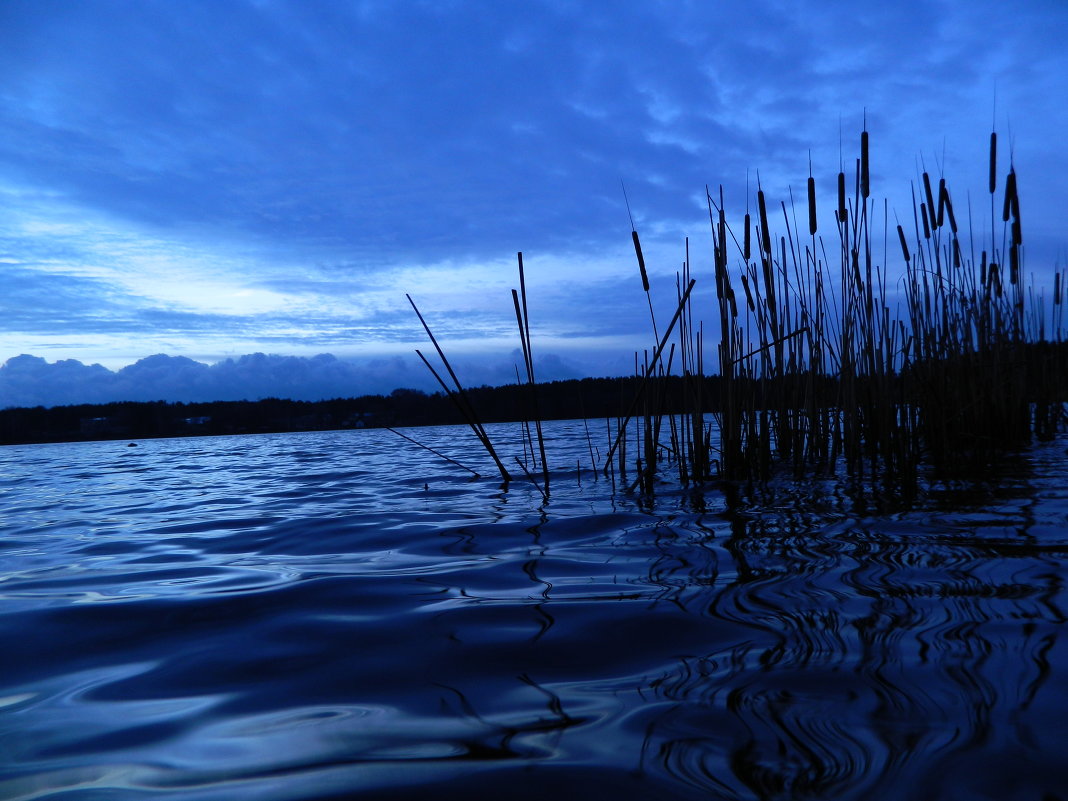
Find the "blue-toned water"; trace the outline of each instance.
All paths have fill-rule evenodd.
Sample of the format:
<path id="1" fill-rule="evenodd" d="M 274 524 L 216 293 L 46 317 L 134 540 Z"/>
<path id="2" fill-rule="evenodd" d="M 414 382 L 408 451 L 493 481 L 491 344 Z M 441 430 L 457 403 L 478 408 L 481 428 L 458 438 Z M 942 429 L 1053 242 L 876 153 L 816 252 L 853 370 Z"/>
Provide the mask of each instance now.
<path id="1" fill-rule="evenodd" d="M 525 478 L 504 489 L 470 433 L 454 427 L 409 430 L 420 441 L 481 471 L 481 480 L 384 430 L 9 447 L 0 453 L 0 799 L 788 799 L 1068 799 L 1068 640 L 1064 624 L 1068 603 L 1068 441 L 1045 444 L 1005 459 L 985 484 L 934 488 L 913 510 L 866 511 L 832 482 L 780 489 L 762 501 L 731 502 L 716 488 L 693 494 L 665 482 L 652 502 L 594 475 L 582 422 L 547 424 L 554 485 L 547 503 Z M 510 463 L 521 450 L 518 425 L 489 428 Z M 606 437 L 601 420 L 592 433 L 602 455 Z"/>

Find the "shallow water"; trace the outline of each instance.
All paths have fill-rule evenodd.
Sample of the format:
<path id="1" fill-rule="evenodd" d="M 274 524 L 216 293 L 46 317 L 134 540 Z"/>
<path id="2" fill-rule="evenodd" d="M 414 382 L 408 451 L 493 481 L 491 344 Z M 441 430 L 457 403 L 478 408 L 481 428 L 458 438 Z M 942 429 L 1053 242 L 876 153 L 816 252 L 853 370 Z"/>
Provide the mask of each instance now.
<path id="1" fill-rule="evenodd" d="M 0 457 L 0 799 L 55 799 L 609 798 L 700 799 L 1067 799 L 1068 639 L 1064 635 L 1068 549 L 1068 460 L 1063 439 L 1009 458 L 986 484 L 934 487 L 913 510 L 866 511 L 831 482 L 781 490 L 758 502 L 730 503 L 714 488 L 698 494 L 664 484 L 654 501 L 638 499 L 593 473 L 582 423 L 549 423 L 553 487 L 547 503 L 525 478 L 504 489 L 469 433 L 459 428 L 415 429 L 410 435 L 484 473 L 480 480 L 384 430 L 7 447 Z M 489 427 L 507 458 L 520 452 L 517 426 Z"/>

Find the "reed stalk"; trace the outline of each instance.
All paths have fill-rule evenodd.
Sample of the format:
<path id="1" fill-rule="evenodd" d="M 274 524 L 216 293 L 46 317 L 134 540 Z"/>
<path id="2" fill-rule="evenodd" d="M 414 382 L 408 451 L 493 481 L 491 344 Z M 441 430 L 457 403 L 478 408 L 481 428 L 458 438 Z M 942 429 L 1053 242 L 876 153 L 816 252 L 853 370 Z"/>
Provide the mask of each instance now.
<path id="1" fill-rule="evenodd" d="M 461 414 L 494 462 L 505 482 L 511 481 L 511 477 L 495 450 L 475 412 L 469 398 L 439 344 L 411 296 L 406 294 L 407 298 L 431 341 L 455 386 L 455 390 L 449 387 L 422 353 L 418 349 L 416 352 L 445 392 L 447 396 Z"/>
<path id="2" fill-rule="evenodd" d="M 519 332 L 536 431 L 544 484 L 544 493 L 547 497 L 549 492 L 550 478 L 544 442 L 544 437 L 539 409 L 530 338 L 525 277 L 522 252 L 517 253 L 520 284 L 520 291 L 512 290 L 512 296 Z"/>
<path id="3" fill-rule="evenodd" d="M 480 474 L 476 471 L 451 458 L 403 433 L 387 426 L 387 430 L 429 452 L 454 465 L 468 472 L 472 473 L 475 478 L 481 478 Z"/>

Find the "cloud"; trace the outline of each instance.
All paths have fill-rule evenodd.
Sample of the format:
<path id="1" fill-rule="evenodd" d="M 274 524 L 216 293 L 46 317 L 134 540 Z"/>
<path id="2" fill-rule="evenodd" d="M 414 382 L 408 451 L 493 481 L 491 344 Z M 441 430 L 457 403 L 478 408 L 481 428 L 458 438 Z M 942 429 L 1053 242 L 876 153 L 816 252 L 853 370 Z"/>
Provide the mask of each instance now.
<path id="1" fill-rule="evenodd" d="M 508 290 L 515 283 L 514 252 L 527 254 L 533 319 L 548 351 L 572 356 L 570 345 L 609 347 L 600 365 L 647 346 L 648 308 L 635 285 L 623 180 L 653 278 L 657 318 L 668 319 L 685 237 L 690 237 L 700 298 L 712 283 L 705 186 L 722 187 L 736 227 L 760 181 L 773 209 L 804 188 L 810 160 L 820 193 L 831 198 L 840 160 L 850 171 L 863 114 L 872 132 L 872 187 L 907 219 L 910 183 L 919 164 L 947 177 L 957 198 L 986 188 L 986 138 L 993 113 L 1021 177 L 1029 267 L 1044 269 L 1063 251 L 1063 176 L 1068 158 L 1057 132 L 1068 123 L 1063 97 L 1068 55 L 1060 41 L 1068 10 L 1061 0 L 1037 0 L 1026 8 L 985 0 L 876 4 L 766 0 L 745 4 L 576 0 L 310 3 L 240 0 L 220 2 L 6 0 L 0 3 L 0 271 L 10 291 L 0 297 L 0 354 L 27 352 L 118 366 L 153 352 L 184 353 L 213 366 L 228 355 L 256 351 L 388 358 L 423 339 L 403 296 L 412 292 L 440 335 L 491 360 L 515 340 Z M 989 220 L 977 214 L 978 234 L 989 238 Z"/>
<path id="2" fill-rule="evenodd" d="M 113 372 L 99 364 L 86 365 L 76 360 L 61 360 L 50 363 L 42 357 L 22 354 L 0 365 L 0 408 L 159 400 L 190 402 L 224 400 L 254 400 L 269 397 L 310 400 L 388 393 L 397 388 L 410 388 L 433 392 L 441 389 L 424 365 L 413 357 L 401 356 L 344 361 L 330 354 L 302 357 L 257 353 L 206 364 L 183 356 L 153 355 Z M 452 359 L 464 386 L 497 385 L 515 382 L 515 365 L 523 362 L 517 349 L 506 359 L 488 360 Z M 534 359 L 539 382 L 584 377 L 588 373 L 573 361 L 551 353 Z M 432 353 L 436 369 L 445 377 Z"/>

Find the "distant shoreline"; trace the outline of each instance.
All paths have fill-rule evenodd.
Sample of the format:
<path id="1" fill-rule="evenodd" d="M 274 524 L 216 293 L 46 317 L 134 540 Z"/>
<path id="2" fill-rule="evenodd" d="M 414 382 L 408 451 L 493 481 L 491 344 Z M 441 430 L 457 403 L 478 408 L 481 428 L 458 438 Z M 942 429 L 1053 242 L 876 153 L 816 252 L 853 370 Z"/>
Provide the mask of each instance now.
<path id="1" fill-rule="evenodd" d="M 0 445 L 41 444 L 52 443 L 337 430 L 368 428 L 460 424 L 465 422 L 445 394 L 399 388 L 388 395 L 374 395 L 314 401 L 269 398 L 253 401 L 173 402 L 159 401 L 145 402 L 131 401 L 46 407 L 15 407 L 0 410 Z M 639 379 L 631 378 L 589 378 L 550 382 L 537 385 L 537 400 L 541 419 L 620 416 L 637 391 Z M 515 422 L 532 419 L 529 386 L 508 385 L 500 387 L 477 387 L 466 390 L 484 422 Z M 672 377 L 668 381 L 681 384 L 680 378 Z"/>

